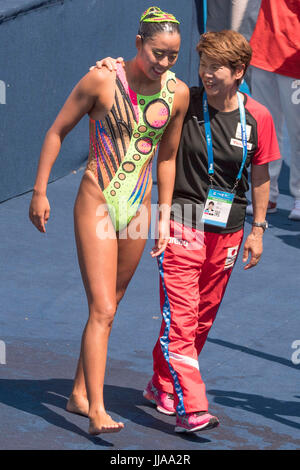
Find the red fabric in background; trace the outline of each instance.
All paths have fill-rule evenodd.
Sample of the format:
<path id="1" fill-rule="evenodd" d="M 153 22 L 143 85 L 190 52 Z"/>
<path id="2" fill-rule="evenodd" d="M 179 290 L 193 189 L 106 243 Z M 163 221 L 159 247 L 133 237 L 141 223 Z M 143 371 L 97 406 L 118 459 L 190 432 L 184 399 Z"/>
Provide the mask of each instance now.
<path id="1" fill-rule="evenodd" d="M 300 78 L 300 0 L 262 0 L 256 26 L 250 41 L 253 51 L 251 65 L 272 72 L 298 79 Z"/>

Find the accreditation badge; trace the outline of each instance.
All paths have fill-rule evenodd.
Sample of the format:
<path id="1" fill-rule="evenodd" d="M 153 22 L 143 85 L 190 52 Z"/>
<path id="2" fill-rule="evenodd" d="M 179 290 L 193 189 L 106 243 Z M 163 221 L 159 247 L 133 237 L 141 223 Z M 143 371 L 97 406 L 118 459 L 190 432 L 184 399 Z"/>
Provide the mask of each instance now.
<path id="1" fill-rule="evenodd" d="M 210 187 L 208 193 L 207 198 L 205 202 L 204 209 L 201 221 L 206 224 L 222 227 L 226 227 L 229 216 L 232 206 L 235 195 L 235 192 L 228 192 L 223 190 L 219 188 Z"/>

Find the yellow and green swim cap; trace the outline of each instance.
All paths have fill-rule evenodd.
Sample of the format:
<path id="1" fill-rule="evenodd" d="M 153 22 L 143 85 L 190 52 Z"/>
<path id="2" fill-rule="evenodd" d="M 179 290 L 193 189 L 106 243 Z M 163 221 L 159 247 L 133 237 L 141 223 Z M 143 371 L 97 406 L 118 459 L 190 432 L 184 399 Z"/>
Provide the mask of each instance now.
<path id="1" fill-rule="evenodd" d="M 180 23 L 173 14 L 168 13 L 163 11 L 158 7 L 153 6 L 153 7 L 148 8 L 142 15 L 140 19 L 140 23 L 157 23 L 168 22 L 180 24 Z"/>

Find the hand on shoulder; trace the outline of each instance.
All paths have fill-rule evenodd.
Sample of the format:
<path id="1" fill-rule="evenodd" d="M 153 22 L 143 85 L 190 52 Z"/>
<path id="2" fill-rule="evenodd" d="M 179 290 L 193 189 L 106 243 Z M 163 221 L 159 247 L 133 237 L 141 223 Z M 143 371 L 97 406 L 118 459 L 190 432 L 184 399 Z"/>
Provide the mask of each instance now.
<path id="1" fill-rule="evenodd" d="M 93 100 L 93 105 L 89 111 L 93 113 L 94 111 L 94 118 L 100 119 L 103 112 L 106 113 L 111 107 L 113 103 L 115 88 L 116 72 L 108 70 L 105 66 L 100 70 L 96 68 L 88 72 L 80 81 L 78 85 L 78 95 Z"/>
<path id="2" fill-rule="evenodd" d="M 110 70 L 106 67 L 100 68 L 102 69 L 95 68 L 91 70 L 84 76 L 82 80 L 85 87 L 86 87 L 87 91 L 91 91 L 93 94 L 98 95 L 100 89 L 114 84 L 116 75 L 116 73 L 114 70 Z"/>

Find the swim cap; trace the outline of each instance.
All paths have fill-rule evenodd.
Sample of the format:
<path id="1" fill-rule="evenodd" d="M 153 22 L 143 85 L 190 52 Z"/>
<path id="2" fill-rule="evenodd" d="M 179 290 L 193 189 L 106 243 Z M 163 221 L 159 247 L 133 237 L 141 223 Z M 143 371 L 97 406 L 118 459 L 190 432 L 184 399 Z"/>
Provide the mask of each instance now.
<path id="1" fill-rule="evenodd" d="M 144 22 L 151 23 L 157 23 L 168 22 L 180 24 L 180 22 L 176 19 L 174 15 L 170 14 L 171 13 L 164 12 L 159 8 L 154 6 L 147 9 L 142 15 L 140 19 L 140 23 Z"/>

